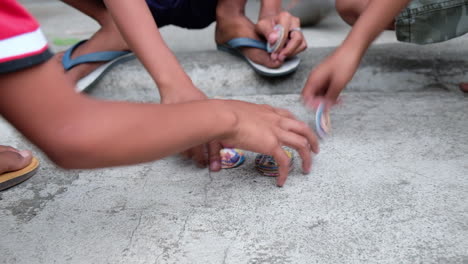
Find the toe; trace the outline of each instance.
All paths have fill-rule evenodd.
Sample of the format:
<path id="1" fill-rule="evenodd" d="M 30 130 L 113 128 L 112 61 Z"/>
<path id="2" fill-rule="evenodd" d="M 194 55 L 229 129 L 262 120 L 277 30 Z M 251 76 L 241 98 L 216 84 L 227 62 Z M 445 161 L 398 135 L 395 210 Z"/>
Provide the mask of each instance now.
<path id="1" fill-rule="evenodd" d="M 265 51 L 253 48 L 244 48 L 242 51 L 245 56 L 254 62 L 261 65 L 265 66 L 269 68 L 278 68 L 281 66 L 281 62 L 278 60 L 273 60 L 269 54 Z"/>
<path id="2" fill-rule="evenodd" d="M 22 151 L 16 152 L 10 151 L 0 152 L 0 174 L 7 172 L 19 170 L 24 168 L 31 163 L 32 157 L 31 152 L 27 151 Z"/>

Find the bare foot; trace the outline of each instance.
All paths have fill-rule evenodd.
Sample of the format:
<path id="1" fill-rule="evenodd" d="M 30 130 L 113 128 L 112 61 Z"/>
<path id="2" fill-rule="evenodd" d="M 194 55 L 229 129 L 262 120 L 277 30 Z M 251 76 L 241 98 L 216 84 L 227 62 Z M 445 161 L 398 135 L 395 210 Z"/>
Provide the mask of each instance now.
<path id="1" fill-rule="evenodd" d="M 464 92 L 464 93 L 468 93 L 468 83 L 461 83 L 460 86 L 460 90 Z"/>
<path id="2" fill-rule="evenodd" d="M 87 41 L 81 45 L 76 48 L 71 55 L 72 60 L 73 59 L 82 55 L 103 51 L 124 51 L 128 50 L 128 46 L 113 22 L 110 22 L 105 25 L 99 30 Z M 80 64 L 68 70 L 66 73 L 69 78 L 72 82 L 76 84 L 80 79 L 86 76 L 93 71 L 98 67 L 107 62 L 93 62 L 89 63 Z M 56 59 L 61 60 L 63 56 L 64 52 L 61 52 L 56 55 Z"/>
<path id="3" fill-rule="evenodd" d="M 32 155 L 30 151 L 21 151 L 11 147 L 7 146 L 0 146 L 0 175 L 6 172 L 14 171 L 19 170 L 24 168 L 31 163 Z"/>
<path id="4" fill-rule="evenodd" d="M 234 38 L 244 37 L 266 41 L 257 34 L 255 30 L 255 26 L 248 18 L 243 15 L 230 13 L 229 15 L 223 16 L 218 15 L 215 34 L 215 40 L 217 44 L 223 44 Z M 277 60 L 273 61 L 270 56 L 266 51 L 255 48 L 241 48 L 241 52 L 248 58 L 254 62 L 265 66 L 269 68 L 278 68 L 283 64 Z"/>

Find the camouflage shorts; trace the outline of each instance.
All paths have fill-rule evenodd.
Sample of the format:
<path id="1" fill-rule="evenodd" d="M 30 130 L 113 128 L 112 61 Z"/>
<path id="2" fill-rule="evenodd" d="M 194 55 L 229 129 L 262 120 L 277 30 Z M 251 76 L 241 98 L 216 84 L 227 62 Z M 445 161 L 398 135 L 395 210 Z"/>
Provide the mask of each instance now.
<path id="1" fill-rule="evenodd" d="M 399 15 L 395 20 L 396 35 L 399 41 L 420 44 L 427 44 L 445 41 L 462 35 L 468 32 L 468 0 L 413 0 Z"/>

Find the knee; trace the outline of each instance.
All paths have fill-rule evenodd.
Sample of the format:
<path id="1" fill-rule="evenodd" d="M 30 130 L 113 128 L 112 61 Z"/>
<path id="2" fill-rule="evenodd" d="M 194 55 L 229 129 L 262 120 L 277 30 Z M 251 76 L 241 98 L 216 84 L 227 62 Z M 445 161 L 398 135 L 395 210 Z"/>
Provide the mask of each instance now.
<path id="1" fill-rule="evenodd" d="M 338 13 L 344 21 L 350 25 L 352 25 L 356 22 L 363 10 L 363 5 L 365 5 L 362 0 L 336 0 L 336 9 Z"/>

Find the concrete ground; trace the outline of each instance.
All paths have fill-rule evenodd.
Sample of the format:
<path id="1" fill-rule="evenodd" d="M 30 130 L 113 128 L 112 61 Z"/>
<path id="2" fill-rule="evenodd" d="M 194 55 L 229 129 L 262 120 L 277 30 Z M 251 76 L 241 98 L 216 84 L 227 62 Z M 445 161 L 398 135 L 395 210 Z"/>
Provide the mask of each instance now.
<path id="1" fill-rule="evenodd" d="M 215 173 L 197 168 L 189 162 L 173 157 L 142 165 L 96 170 L 61 170 L 51 163 L 39 150 L 35 149 L 42 162 L 39 173 L 25 183 L 0 193 L 0 263 L 464 263 L 468 263 L 468 98 L 456 88 L 457 83 L 468 78 L 468 38 L 462 38 L 442 44 L 420 47 L 396 42 L 392 32 L 386 32 L 367 54 L 355 78 L 344 93 L 344 104 L 332 111 L 333 135 L 322 142 L 320 154 L 315 157 L 313 171 L 305 176 L 300 173 L 297 155 L 294 168 L 285 187 L 276 189 L 273 178 L 259 176 L 253 167 L 254 153 L 247 153 L 246 163 L 239 168 Z M 213 27 L 199 31 L 188 31 L 170 27 L 162 29 L 167 41 L 195 83 L 210 96 L 245 100 L 288 108 L 303 120 L 312 124 L 314 116 L 300 105 L 298 95 L 309 71 L 340 43 L 349 28 L 333 13 L 316 27 L 304 30 L 311 47 L 302 56 L 302 68 L 292 76 L 276 80 L 260 78 L 239 59 L 215 51 L 211 40 Z M 158 100 L 156 88 L 138 61 L 134 60 L 113 69 L 90 92 L 90 96 L 108 99 L 154 102 Z M 42 0 L 38 2 L 23 1 L 39 19 L 48 38 L 86 38 L 97 28 L 93 22 L 61 4 Z M 34 147 L 5 122 L 1 120 L 2 143 L 23 148 Z M 62 50 L 66 46 L 52 45 L 54 50 Z"/>

